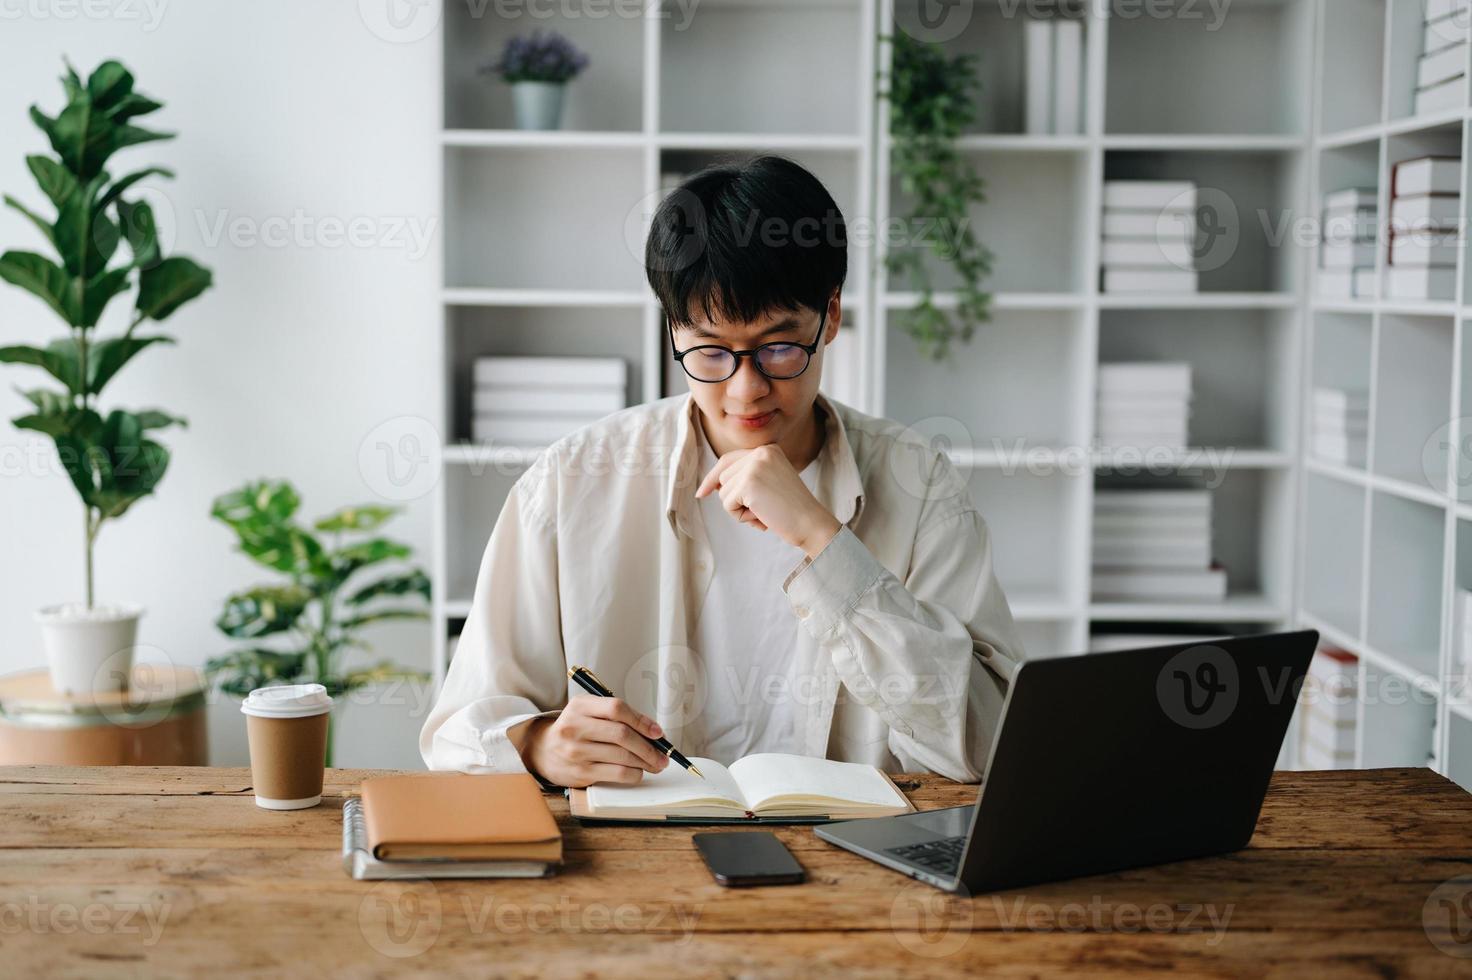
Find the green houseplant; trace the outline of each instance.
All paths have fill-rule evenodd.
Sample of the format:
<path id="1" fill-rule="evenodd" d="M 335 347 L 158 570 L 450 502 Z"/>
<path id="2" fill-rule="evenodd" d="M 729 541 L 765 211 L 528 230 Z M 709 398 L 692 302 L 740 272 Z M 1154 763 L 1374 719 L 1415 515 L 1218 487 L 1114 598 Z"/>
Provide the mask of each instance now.
<path id="1" fill-rule="evenodd" d="M 900 31 L 880 38 L 892 44 L 892 64 L 886 89 L 884 72 L 879 73 L 880 97 L 890 101 L 893 169 L 912 205 L 905 216 L 907 228 L 937 227 L 942 234 L 929 236 L 925 247 L 892 248 L 886 255 L 886 270 L 918 293 L 916 305 L 905 312 L 901 325 L 936 361 L 946 358 L 953 340 L 968 341 L 979 323 L 990 320 L 990 296 L 979 285 L 991 273 L 992 253 L 977 241 L 970 228 L 969 207 L 985 200 L 985 186 L 958 150 L 957 140 L 976 115 L 970 91 L 977 84 L 976 55 L 964 54 L 948 58 L 937 45 L 921 42 Z M 949 264 L 960 279 L 953 319 L 936 304 L 927 260 L 929 254 Z"/>
<path id="2" fill-rule="evenodd" d="M 252 644 L 206 662 L 206 676 L 224 691 L 242 697 L 255 688 L 276 684 L 320 682 L 335 699 L 362 687 L 392 679 L 425 680 L 426 673 L 398 667 L 386 660 L 365 668 L 349 669 L 341 662 L 349 650 L 372 650 L 361 634 L 373 624 L 393 619 L 425 619 L 431 584 L 423 569 L 402 565 L 413 555 L 410 546 L 373 534 L 399 511 L 395 508 L 370 505 L 345 507 L 304 527 L 294 519 L 301 501 L 289 482 L 253 482 L 214 500 L 211 514 L 235 532 L 240 550 L 258 563 L 285 576 L 285 582 L 258 585 L 229 596 L 215 624 L 226 636 Z M 329 721 L 326 764 L 332 766 L 334 725 Z M 370 572 L 381 571 L 386 563 L 397 563 L 390 572 L 370 579 Z"/>
<path id="3" fill-rule="evenodd" d="M 161 104 L 133 90 L 134 78 L 118 61 L 106 61 L 84 81 L 68 63 L 62 79 L 68 104 L 53 118 L 33 105 L 29 115 L 49 141 L 53 155 L 33 154 L 25 162 L 55 214 L 50 219 L 8 194 L 3 201 L 32 222 L 56 256 L 11 249 L 0 256 L 0 278 L 36 296 L 61 320 L 67 334 L 43 346 L 0 346 L 0 362 L 34 366 L 49 375 L 49 385 L 20 391 L 31 407 L 14 425 L 49 436 L 84 508 L 85 602 L 48 607 L 39 612 L 54 687 L 64 692 L 117 690 L 126 687 L 141 608 L 131 604 L 97 605 L 94 600 L 93 549 L 103 523 L 120 517 L 157 487 L 169 463 L 169 450 L 152 435 L 185 420 L 161 410 L 101 409 L 103 388 L 142 350 L 174 341 L 161 333 L 139 334 L 139 327 L 165 320 L 211 285 L 211 272 L 185 256 L 164 256 L 150 206 L 132 195 L 140 180 L 173 175 L 163 167 L 146 167 L 113 180 L 105 168 L 113 154 L 132 145 L 173 138 L 135 125 L 132 120 L 159 110 Z M 122 331 L 99 334 L 109 303 L 137 288 Z"/>

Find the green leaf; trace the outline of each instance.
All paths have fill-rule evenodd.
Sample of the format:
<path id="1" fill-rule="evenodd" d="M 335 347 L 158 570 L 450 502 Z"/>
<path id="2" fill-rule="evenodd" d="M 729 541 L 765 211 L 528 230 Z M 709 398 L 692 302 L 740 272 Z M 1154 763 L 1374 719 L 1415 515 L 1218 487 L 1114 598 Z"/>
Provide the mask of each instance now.
<path id="1" fill-rule="evenodd" d="M 0 256 L 0 277 L 42 299 L 70 325 L 80 320 L 80 306 L 76 297 L 73 279 L 53 261 L 35 253 L 20 251 L 9 251 Z"/>
<path id="2" fill-rule="evenodd" d="M 137 308 L 140 315 L 156 320 L 163 320 L 185 303 L 199 296 L 212 282 L 212 273 L 184 256 L 173 256 L 143 270 L 140 275 L 140 285 L 137 301 Z"/>
<path id="3" fill-rule="evenodd" d="M 305 664 L 305 654 L 301 652 L 281 652 L 263 648 L 245 648 L 220 657 L 207 659 L 204 670 L 207 678 L 213 681 L 220 678 L 221 674 L 229 675 L 229 679 L 249 679 L 249 686 L 244 693 L 272 683 L 291 682 L 301 677 Z"/>
<path id="4" fill-rule="evenodd" d="M 321 570 L 325 551 L 320 543 L 308 532 L 293 525 L 242 525 L 236 530 L 241 550 L 256 561 L 274 569 L 294 575 L 305 575 Z"/>
<path id="5" fill-rule="evenodd" d="M 58 209 L 78 187 L 76 180 L 70 172 L 60 163 L 47 156 L 37 154 L 26 156 L 27 165 L 42 191 Z"/>
<path id="6" fill-rule="evenodd" d="M 301 617 L 312 597 L 308 591 L 296 585 L 281 586 L 260 586 L 232 595 L 225 600 L 224 608 L 216 621 L 216 627 L 231 637 L 249 639 L 290 630 Z"/>
<path id="7" fill-rule="evenodd" d="M 68 272 L 73 276 L 88 280 L 102 272 L 115 251 L 120 239 L 120 230 L 114 222 L 100 211 L 94 212 L 91 197 L 98 185 L 90 183 L 83 193 L 72 194 L 60 208 L 55 228 L 54 241 Z"/>
<path id="8" fill-rule="evenodd" d="M 358 615 L 344 620 L 339 624 L 344 631 L 357 629 L 372 623 L 389 620 L 422 619 L 428 618 L 428 614 L 425 610 L 417 609 L 387 609 Z"/>
<path id="9" fill-rule="evenodd" d="M 118 61 L 110 60 L 104 62 L 95 69 L 87 81 L 87 92 L 94 107 L 105 111 L 116 106 L 120 101 L 132 92 L 134 81 L 133 77 Z"/>
<path id="10" fill-rule="evenodd" d="M 30 390 L 14 389 L 34 405 L 38 413 L 45 415 L 51 415 L 70 409 L 72 405 L 72 399 L 69 394 L 45 389 L 34 389 Z"/>
<path id="11" fill-rule="evenodd" d="M 64 59 L 64 63 L 66 71 L 61 80 L 64 86 L 69 101 L 82 95 L 85 91 L 83 84 L 75 69 L 68 60 Z"/>
<path id="12" fill-rule="evenodd" d="M 34 212 L 13 197 L 7 194 L 3 196 L 4 203 L 24 215 L 43 235 L 52 245 L 56 248 L 56 235 L 52 225 L 39 215 Z"/>
<path id="13" fill-rule="evenodd" d="M 151 208 L 146 202 L 131 203 L 118 199 L 117 206 L 122 234 L 127 241 L 133 256 L 132 266 L 140 268 L 150 267 L 158 264 L 161 258 L 158 244 L 156 223 Z"/>
<path id="14" fill-rule="evenodd" d="M 71 338 L 63 338 L 52 342 L 45 350 L 27 346 L 13 346 L 0 348 L 0 363 L 26 364 L 41 367 L 63 384 L 72 394 L 81 394 L 80 377 L 80 364 L 76 342 Z"/>
<path id="15" fill-rule="evenodd" d="M 400 512 L 400 508 L 371 505 L 358 505 L 342 508 L 326 518 L 318 520 L 314 525 L 315 529 L 323 532 L 368 531 L 375 529 Z"/>
<path id="16" fill-rule="evenodd" d="M 431 593 L 431 583 L 426 573 L 418 568 L 410 571 L 385 577 L 367 585 L 346 598 L 348 605 L 361 605 L 381 597 L 396 596 L 419 595 L 428 601 Z"/>
<path id="17" fill-rule="evenodd" d="M 131 93 L 122 99 L 113 107 L 107 110 L 107 117 L 118 124 L 135 117 L 149 114 L 163 107 L 163 104 L 137 93 Z"/>
<path id="18" fill-rule="evenodd" d="M 125 266 L 103 272 L 88 282 L 83 301 L 79 326 L 88 328 L 96 326 L 109 302 L 118 295 L 127 291 L 130 285 L 129 278 L 132 268 Z"/>
<path id="19" fill-rule="evenodd" d="M 71 433 L 93 430 L 100 424 L 100 419 L 93 410 L 75 408 L 71 395 L 46 389 L 36 389 L 21 392 L 36 409 L 35 413 L 14 419 L 14 425 L 18 428 L 41 432 L 53 438 Z"/>
<path id="20" fill-rule="evenodd" d="M 104 387 L 118 371 L 139 352 L 156 343 L 174 344 L 174 338 L 161 335 L 145 337 L 116 337 L 97 340 L 90 348 L 88 358 L 88 393 L 100 394 Z"/>
<path id="21" fill-rule="evenodd" d="M 396 680 L 427 681 L 430 675 L 426 672 L 398 666 L 386 660 L 369 668 L 346 673 L 337 679 L 345 692 L 355 690 L 375 684 Z"/>
<path id="22" fill-rule="evenodd" d="M 360 567 L 386 560 L 409 558 L 412 554 L 412 548 L 407 545 L 382 538 L 376 538 L 346 546 L 333 554 L 334 560 L 342 560 Z"/>
<path id="23" fill-rule="evenodd" d="M 94 209 L 99 210 L 104 209 L 117 200 L 136 183 L 152 175 L 157 175 L 170 178 L 175 176 L 173 171 L 163 167 L 154 166 L 127 175 L 115 181 L 95 204 Z"/>
<path id="24" fill-rule="evenodd" d="M 210 515 L 236 529 L 247 524 L 287 522 L 296 512 L 300 503 L 299 497 L 293 486 L 285 481 L 260 481 L 247 484 L 242 488 L 219 496 L 213 502 Z"/>
<path id="25" fill-rule="evenodd" d="M 160 410 L 144 410 L 136 413 L 142 430 L 160 429 L 175 425 L 187 428 L 187 420 L 183 417 L 171 415 Z"/>

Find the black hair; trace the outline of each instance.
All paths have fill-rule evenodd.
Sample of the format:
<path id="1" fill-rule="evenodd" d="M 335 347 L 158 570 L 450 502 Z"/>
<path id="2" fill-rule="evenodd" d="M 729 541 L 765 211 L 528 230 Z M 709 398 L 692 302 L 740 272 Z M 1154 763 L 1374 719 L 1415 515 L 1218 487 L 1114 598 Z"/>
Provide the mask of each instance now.
<path id="1" fill-rule="evenodd" d="M 836 289 L 841 289 L 847 274 L 847 238 L 844 217 L 826 188 L 811 172 L 787 158 L 767 155 L 743 163 L 711 165 L 690 176 L 664 199 L 654 214 L 645 250 L 646 278 L 673 327 L 693 326 L 696 306 L 708 320 L 753 321 L 772 311 L 800 312 L 804 308 L 821 312 Z"/>

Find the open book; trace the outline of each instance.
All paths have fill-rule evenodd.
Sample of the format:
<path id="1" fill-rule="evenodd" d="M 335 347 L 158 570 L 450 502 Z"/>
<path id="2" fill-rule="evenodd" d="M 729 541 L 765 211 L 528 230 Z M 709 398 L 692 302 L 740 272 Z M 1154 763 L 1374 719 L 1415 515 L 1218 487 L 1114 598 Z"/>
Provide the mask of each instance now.
<path id="1" fill-rule="evenodd" d="M 673 763 L 661 773 L 645 774 L 639 785 L 594 784 L 585 791 L 574 791 L 572 810 L 575 816 L 607 819 L 742 818 L 826 817 L 836 819 L 888 816 L 914 811 L 913 805 L 884 773 L 872 766 L 790 754 L 764 753 L 744 757 L 728 767 L 707 758 L 691 758 L 706 778 L 702 778 Z"/>

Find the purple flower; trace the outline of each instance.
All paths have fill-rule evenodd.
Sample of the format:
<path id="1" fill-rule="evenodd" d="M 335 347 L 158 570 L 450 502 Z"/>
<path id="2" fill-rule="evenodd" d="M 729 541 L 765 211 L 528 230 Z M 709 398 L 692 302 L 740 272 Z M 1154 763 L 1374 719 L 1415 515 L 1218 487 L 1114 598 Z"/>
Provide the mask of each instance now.
<path id="1" fill-rule="evenodd" d="M 584 70 L 590 62 L 589 56 L 574 47 L 570 41 L 555 31 L 543 32 L 538 29 L 528 35 L 509 38 L 499 59 L 484 65 L 479 71 L 484 74 L 497 73 L 508 83 L 522 81 L 566 82 Z"/>

